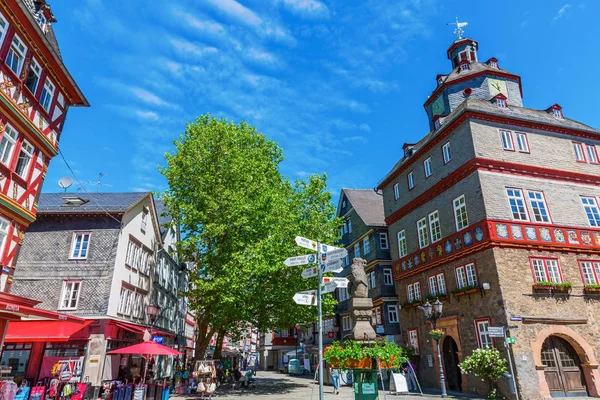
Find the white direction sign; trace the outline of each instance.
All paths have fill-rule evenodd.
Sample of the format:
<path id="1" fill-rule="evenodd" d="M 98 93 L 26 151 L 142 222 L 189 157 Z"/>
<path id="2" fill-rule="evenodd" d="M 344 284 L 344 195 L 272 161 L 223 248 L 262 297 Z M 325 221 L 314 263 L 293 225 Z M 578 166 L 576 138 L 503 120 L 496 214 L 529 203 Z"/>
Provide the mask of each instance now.
<path id="1" fill-rule="evenodd" d="M 321 263 L 321 268 L 324 273 L 327 272 L 341 272 L 343 269 L 342 259 L 338 259 L 334 261 L 333 262 L 329 261 L 325 263 Z"/>
<path id="2" fill-rule="evenodd" d="M 310 278 L 315 277 L 318 275 L 318 267 L 314 266 L 316 267 L 311 267 L 307 268 L 302 272 L 301 276 L 306 279 Z"/>
<path id="3" fill-rule="evenodd" d="M 333 282 L 335 283 L 337 288 L 347 288 L 350 281 L 346 278 L 340 277 L 324 277 L 323 279 L 323 283 Z"/>
<path id="4" fill-rule="evenodd" d="M 311 291 L 298 292 L 293 296 L 293 300 L 294 300 L 296 304 L 303 305 L 311 305 L 316 306 L 317 304 L 317 291 L 315 290 L 309 290 Z"/>
<path id="5" fill-rule="evenodd" d="M 339 258 L 338 259 L 346 257 L 348 255 L 348 251 L 344 248 L 335 248 L 337 249 L 330 250 L 326 253 L 328 261 L 329 260 L 335 260 L 333 259 Z"/>
<path id="6" fill-rule="evenodd" d="M 326 282 L 324 281 L 321 287 L 321 294 L 334 292 L 337 287 L 336 282 L 334 281 L 330 281 Z"/>
<path id="7" fill-rule="evenodd" d="M 490 337 L 498 337 L 502 338 L 505 337 L 504 327 L 490 327 L 492 326 L 488 327 L 488 333 Z"/>
<path id="8" fill-rule="evenodd" d="M 290 257 L 285 260 L 284 263 L 287 266 L 296 266 L 314 263 L 316 260 L 316 255 L 314 254 L 311 254 L 307 255 L 293 257 Z"/>
<path id="9" fill-rule="evenodd" d="M 302 247 L 312 250 L 317 251 L 317 241 L 298 236 L 295 239 L 296 244 Z M 321 252 L 327 253 L 326 252 L 338 249 L 337 247 L 321 244 Z"/>

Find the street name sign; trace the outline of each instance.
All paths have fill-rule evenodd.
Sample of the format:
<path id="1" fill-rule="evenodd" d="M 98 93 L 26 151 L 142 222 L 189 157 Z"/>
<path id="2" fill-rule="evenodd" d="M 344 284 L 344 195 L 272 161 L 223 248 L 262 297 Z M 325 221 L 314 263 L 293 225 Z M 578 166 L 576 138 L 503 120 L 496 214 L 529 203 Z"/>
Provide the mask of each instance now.
<path id="1" fill-rule="evenodd" d="M 321 268 L 323 272 L 329 272 L 333 271 L 338 272 L 340 272 L 336 270 L 341 270 L 343 269 L 342 260 L 338 259 L 334 261 L 321 262 Z"/>
<path id="2" fill-rule="evenodd" d="M 311 267 L 307 268 L 302 272 L 301 276 L 306 279 L 310 278 L 315 277 L 318 275 L 318 267 L 314 266 L 316 267 Z"/>
<path id="3" fill-rule="evenodd" d="M 317 295 L 316 290 L 309 290 L 311 291 L 298 292 L 293 296 L 293 300 L 294 300 L 296 304 L 303 305 L 313 305 L 313 306 L 317 305 Z"/>
<path id="4" fill-rule="evenodd" d="M 335 282 L 337 288 L 347 288 L 350 281 L 346 278 L 340 277 L 325 277 L 324 276 L 323 281 L 324 284 L 330 282 Z"/>
<path id="5" fill-rule="evenodd" d="M 312 250 L 317 251 L 317 241 L 298 236 L 295 239 L 296 244 L 302 247 Z M 326 254 L 329 250 L 330 251 L 338 249 L 339 251 L 339 248 L 332 246 L 321 244 L 321 248 L 320 251 Z"/>
<path id="6" fill-rule="evenodd" d="M 488 327 L 488 333 L 490 337 L 505 337 L 504 327 L 490 327 L 492 326 Z"/>
<path id="7" fill-rule="evenodd" d="M 305 255 L 287 258 L 284 262 L 285 266 L 296 266 L 310 264 L 315 262 L 317 257 L 313 254 L 308 254 L 310 255 Z"/>
<path id="8" fill-rule="evenodd" d="M 338 258 L 343 258 L 347 256 L 348 254 L 347 250 L 344 248 L 334 248 L 333 250 L 329 250 L 326 254 L 328 260 L 332 260 Z"/>
<path id="9" fill-rule="evenodd" d="M 321 293 L 330 293 L 334 292 L 337 287 L 336 282 L 333 281 L 325 282 L 325 280 L 321 286 Z"/>

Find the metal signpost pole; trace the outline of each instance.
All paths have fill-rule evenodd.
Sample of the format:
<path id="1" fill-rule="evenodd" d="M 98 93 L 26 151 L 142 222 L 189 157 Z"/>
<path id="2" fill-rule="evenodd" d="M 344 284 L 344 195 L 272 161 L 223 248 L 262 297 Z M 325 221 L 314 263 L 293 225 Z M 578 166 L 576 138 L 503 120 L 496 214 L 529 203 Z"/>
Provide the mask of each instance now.
<path id="1" fill-rule="evenodd" d="M 507 351 L 508 358 L 508 362 L 510 367 L 510 371 L 513 379 L 513 382 L 515 394 L 515 400 L 519 400 L 518 390 L 516 382 L 516 378 L 514 374 L 512 357 L 511 354 L 511 347 L 509 343 L 507 341 L 506 334 L 507 328 L 503 331 L 505 332 L 504 343 L 505 347 Z"/>
<path id="2" fill-rule="evenodd" d="M 323 381 L 324 377 L 323 370 L 323 332 L 322 309 L 322 305 L 321 290 L 322 280 L 321 257 L 321 245 L 320 241 L 317 241 L 317 254 L 318 284 L 317 291 L 318 313 L 318 324 L 319 346 L 319 364 L 318 368 L 319 374 L 319 399 L 324 400 L 324 388 Z"/>

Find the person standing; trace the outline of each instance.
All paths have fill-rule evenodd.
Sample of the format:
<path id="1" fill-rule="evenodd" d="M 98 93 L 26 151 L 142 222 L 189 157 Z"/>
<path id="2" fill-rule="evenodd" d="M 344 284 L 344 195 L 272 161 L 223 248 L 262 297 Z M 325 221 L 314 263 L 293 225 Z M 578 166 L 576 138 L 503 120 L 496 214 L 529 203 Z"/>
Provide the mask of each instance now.
<path id="1" fill-rule="evenodd" d="M 330 372 L 332 377 L 332 381 L 333 383 L 334 389 L 333 393 L 338 394 L 339 394 L 339 384 L 340 374 L 340 370 L 335 368 L 330 368 Z"/>

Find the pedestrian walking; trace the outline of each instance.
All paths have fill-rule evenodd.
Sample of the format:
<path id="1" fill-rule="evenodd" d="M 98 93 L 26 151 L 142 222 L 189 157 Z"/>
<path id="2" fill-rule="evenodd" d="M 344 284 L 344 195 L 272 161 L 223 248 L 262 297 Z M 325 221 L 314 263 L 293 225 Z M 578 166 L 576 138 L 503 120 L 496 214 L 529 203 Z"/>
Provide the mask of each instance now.
<path id="1" fill-rule="evenodd" d="M 335 368 L 330 368 L 330 372 L 332 377 L 332 380 L 334 388 L 333 393 L 338 394 L 339 394 L 339 384 L 340 374 L 340 370 Z"/>

